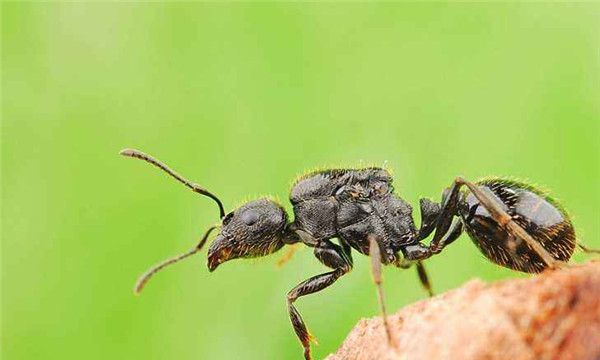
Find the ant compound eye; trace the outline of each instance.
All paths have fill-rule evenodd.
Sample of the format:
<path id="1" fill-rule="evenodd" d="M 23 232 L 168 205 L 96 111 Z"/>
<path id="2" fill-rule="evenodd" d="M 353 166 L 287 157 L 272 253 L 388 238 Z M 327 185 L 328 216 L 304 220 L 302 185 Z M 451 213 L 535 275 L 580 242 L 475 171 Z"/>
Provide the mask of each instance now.
<path id="1" fill-rule="evenodd" d="M 241 220 L 248 226 L 250 226 L 254 224 L 258 220 L 259 216 L 258 212 L 251 210 L 249 210 L 244 212 L 241 216 Z"/>

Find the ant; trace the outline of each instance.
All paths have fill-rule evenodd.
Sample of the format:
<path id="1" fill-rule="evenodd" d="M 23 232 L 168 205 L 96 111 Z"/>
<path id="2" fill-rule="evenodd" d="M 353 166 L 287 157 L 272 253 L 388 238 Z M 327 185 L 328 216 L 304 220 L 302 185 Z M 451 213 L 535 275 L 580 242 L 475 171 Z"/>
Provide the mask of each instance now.
<path id="1" fill-rule="evenodd" d="M 260 257 L 274 253 L 286 245 L 301 243 L 314 249 L 314 255 L 323 264 L 333 270 L 312 277 L 300 283 L 287 293 L 287 307 L 293 328 L 303 347 L 305 360 L 311 360 L 310 342 L 312 337 L 294 304 L 297 298 L 326 289 L 353 268 L 352 249 L 371 257 L 372 273 L 388 341 L 393 344 L 384 303 L 381 273 L 382 265 L 393 265 L 404 269 L 415 265 L 420 281 L 429 294 L 434 295 L 422 261 L 440 252 L 459 237 L 464 230 L 487 259 L 499 265 L 525 273 L 537 273 L 549 268 L 554 269 L 564 267 L 572 255 L 577 244 L 573 226 L 565 210 L 554 200 L 537 188 L 522 182 L 495 177 L 473 182 L 458 177 L 443 193 L 440 204 L 424 198 L 420 200 L 421 226 L 417 229 L 413 219 L 411 205 L 393 193 L 391 174 L 383 168 L 371 167 L 356 169 L 331 169 L 313 172 L 300 177 L 291 188 L 290 199 L 293 206 L 294 220 L 290 221 L 283 207 L 273 200 L 264 198 L 248 202 L 227 214 L 219 198 L 204 188 L 187 180 L 156 159 L 138 150 L 126 149 L 119 154 L 143 160 L 159 168 L 195 192 L 210 198 L 218 205 L 221 223 L 219 233 L 208 249 L 208 269 L 212 272 L 222 263 L 233 259 Z M 196 246 L 189 251 L 156 265 L 140 277 L 133 291 L 138 295 L 152 276 L 165 267 L 199 252 L 216 226 L 209 228 Z M 421 242 L 433 233 L 433 237 L 429 245 Z M 585 252 L 598 252 L 580 245 Z"/>

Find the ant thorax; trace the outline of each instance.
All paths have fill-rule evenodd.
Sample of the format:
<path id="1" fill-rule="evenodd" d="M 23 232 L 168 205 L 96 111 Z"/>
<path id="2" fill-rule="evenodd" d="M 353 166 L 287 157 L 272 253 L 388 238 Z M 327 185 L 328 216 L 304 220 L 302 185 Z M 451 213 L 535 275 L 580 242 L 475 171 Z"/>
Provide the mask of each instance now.
<path id="1" fill-rule="evenodd" d="M 396 254 L 403 245 L 411 244 L 417 241 L 416 231 L 412 215 L 412 207 L 406 202 L 393 193 L 392 177 L 385 169 L 377 168 L 365 169 L 338 169 L 312 173 L 301 178 L 292 189 L 290 199 L 294 207 L 294 227 L 309 234 L 317 240 L 338 237 L 363 254 L 369 254 L 368 236 L 372 235 L 377 237 L 381 247 L 385 264 L 396 260 Z"/>

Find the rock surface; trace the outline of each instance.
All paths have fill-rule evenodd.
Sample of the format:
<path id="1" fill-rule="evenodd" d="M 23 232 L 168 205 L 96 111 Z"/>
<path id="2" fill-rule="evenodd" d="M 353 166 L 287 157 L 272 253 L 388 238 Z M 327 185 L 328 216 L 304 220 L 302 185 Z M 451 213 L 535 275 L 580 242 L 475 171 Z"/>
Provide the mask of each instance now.
<path id="1" fill-rule="evenodd" d="M 600 360 L 600 262 L 591 262 L 556 271 L 547 271 L 531 278 L 511 280 L 489 284 L 476 280 L 471 281 L 459 288 L 407 306 L 389 317 L 396 348 L 388 346 L 381 318 L 363 319 L 354 328 L 336 353 L 328 356 L 327 360 L 363 359 L 383 360 L 458 359 L 463 360 L 476 359 L 497 360 L 511 359 L 536 360 L 557 359 Z"/>

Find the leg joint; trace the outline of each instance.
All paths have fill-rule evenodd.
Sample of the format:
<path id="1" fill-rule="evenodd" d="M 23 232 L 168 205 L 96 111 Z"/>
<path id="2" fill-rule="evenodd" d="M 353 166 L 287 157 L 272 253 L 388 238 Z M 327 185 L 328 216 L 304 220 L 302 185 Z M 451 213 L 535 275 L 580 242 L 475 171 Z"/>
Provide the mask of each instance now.
<path id="1" fill-rule="evenodd" d="M 338 272 L 340 277 L 341 276 L 350 272 L 353 268 L 351 264 L 347 263 L 341 267 L 337 269 L 336 270 L 337 274 Z"/>

